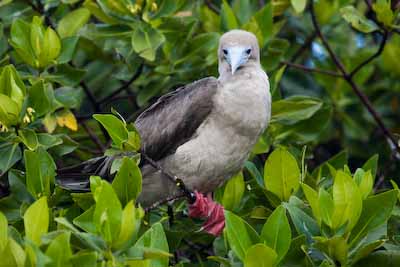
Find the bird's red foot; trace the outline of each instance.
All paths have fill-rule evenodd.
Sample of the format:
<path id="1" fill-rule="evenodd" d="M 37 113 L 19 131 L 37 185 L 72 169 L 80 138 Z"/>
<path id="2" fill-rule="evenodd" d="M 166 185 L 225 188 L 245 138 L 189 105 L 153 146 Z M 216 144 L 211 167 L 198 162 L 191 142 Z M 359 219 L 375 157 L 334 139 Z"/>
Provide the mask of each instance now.
<path id="1" fill-rule="evenodd" d="M 193 218 L 203 218 L 207 219 L 203 225 L 202 228 L 204 231 L 215 236 L 219 236 L 222 232 L 225 225 L 224 210 L 223 206 L 213 201 L 210 195 L 206 197 L 202 194 L 196 191 L 195 190 L 196 200 L 194 203 L 189 206 L 189 216 Z"/>

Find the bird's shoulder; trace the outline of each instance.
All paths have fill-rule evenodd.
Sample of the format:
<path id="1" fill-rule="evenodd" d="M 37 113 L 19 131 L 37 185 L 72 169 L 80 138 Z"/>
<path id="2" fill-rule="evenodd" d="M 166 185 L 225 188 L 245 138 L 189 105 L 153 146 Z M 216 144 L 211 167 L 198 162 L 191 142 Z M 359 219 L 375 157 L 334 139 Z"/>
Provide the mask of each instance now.
<path id="1" fill-rule="evenodd" d="M 210 105 L 210 102 L 217 91 L 218 85 L 218 80 L 214 77 L 207 77 L 178 88 L 162 96 L 153 104 L 138 116 L 135 123 L 139 123 L 148 117 L 153 115 L 158 112 L 177 102 L 180 102 L 181 106 L 176 106 L 171 108 L 177 109 L 175 108 L 182 109 L 183 105 L 187 104 L 195 109 L 196 108 L 195 103 L 197 101 L 203 102 L 203 105 L 206 104 Z M 184 101 L 184 100 L 190 98 L 191 102 Z"/>
<path id="2" fill-rule="evenodd" d="M 213 77 L 209 77 L 197 81 L 177 89 L 159 98 L 157 102 L 151 106 L 140 115 L 134 123 L 141 136 L 142 140 L 142 151 L 155 160 L 161 159 L 168 155 L 173 153 L 179 146 L 192 138 L 198 128 L 212 111 L 214 103 L 214 97 L 218 88 L 218 80 Z"/>

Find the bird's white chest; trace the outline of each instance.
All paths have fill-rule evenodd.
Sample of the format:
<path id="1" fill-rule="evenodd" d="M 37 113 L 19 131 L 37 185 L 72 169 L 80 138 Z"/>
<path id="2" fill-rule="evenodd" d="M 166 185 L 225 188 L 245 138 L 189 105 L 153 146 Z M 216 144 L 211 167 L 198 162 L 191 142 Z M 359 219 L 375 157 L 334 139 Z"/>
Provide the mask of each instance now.
<path id="1" fill-rule="evenodd" d="M 270 118 L 270 111 L 271 103 L 268 79 L 265 73 L 251 73 L 229 82 L 221 83 L 214 98 L 214 108 L 210 115 L 198 129 L 194 138 L 179 147 L 174 155 L 165 160 L 165 166 L 177 175 L 184 178 L 187 185 L 193 188 L 203 191 L 209 191 L 240 170 L 257 140 L 266 127 Z"/>

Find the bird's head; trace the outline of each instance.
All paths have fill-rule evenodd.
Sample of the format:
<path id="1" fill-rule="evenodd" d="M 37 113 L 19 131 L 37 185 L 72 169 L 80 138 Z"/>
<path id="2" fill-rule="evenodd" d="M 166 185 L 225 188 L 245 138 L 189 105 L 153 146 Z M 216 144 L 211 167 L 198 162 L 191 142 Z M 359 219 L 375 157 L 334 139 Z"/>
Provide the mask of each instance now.
<path id="1" fill-rule="evenodd" d="M 257 39 L 255 35 L 249 32 L 242 30 L 231 30 L 221 36 L 219 44 L 218 56 L 219 58 L 219 68 L 220 76 L 224 72 L 229 71 L 233 76 L 239 68 L 244 67 L 249 64 L 255 63 L 259 64 L 259 47 Z"/>

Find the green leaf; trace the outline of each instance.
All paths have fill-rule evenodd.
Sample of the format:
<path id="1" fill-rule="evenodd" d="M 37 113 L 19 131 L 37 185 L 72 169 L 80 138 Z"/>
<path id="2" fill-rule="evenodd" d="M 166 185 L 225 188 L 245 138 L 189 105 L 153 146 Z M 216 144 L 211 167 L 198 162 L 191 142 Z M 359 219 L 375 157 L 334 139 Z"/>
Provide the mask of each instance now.
<path id="1" fill-rule="evenodd" d="M 70 260 L 74 267 L 79 267 L 83 266 L 88 267 L 97 267 L 97 259 L 98 257 L 96 252 L 94 251 L 81 251 L 76 254 L 73 255 L 70 259 Z"/>
<path id="2" fill-rule="evenodd" d="M 248 249 L 246 253 L 246 258 L 245 256 L 244 265 L 246 267 L 271 267 L 276 266 L 278 261 L 277 259 L 277 255 L 275 251 L 269 247 L 263 244 L 256 244 Z"/>
<path id="3" fill-rule="evenodd" d="M 23 61 L 32 66 L 35 66 L 35 55 L 31 46 L 30 39 L 30 25 L 22 20 L 21 19 L 17 19 L 12 23 L 10 35 L 11 37 L 10 43 L 13 46 L 17 53 Z"/>
<path id="4" fill-rule="evenodd" d="M 111 138 L 117 147 L 121 148 L 123 142 L 128 139 L 128 132 L 125 124 L 119 119 L 116 116 L 108 114 L 96 114 L 92 116 L 102 124 L 109 134 Z"/>
<path id="5" fill-rule="evenodd" d="M 375 11 L 378 21 L 382 23 L 386 26 L 392 26 L 393 21 L 395 17 L 395 14 L 393 13 L 390 0 L 378 0 L 377 2 L 372 5 L 372 9 Z"/>
<path id="6" fill-rule="evenodd" d="M 316 237 L 314 238 L 315 242 L 315 247 L 327 254 L 330 258 L 341 263 L 341 266 L 346 266 L 348 251 L 348 246 L 345 239 L 340 236 L 336 236 L 331 238 L 321 237 Z"/>
<path id="7" fill-rule="evenodd" d="M 134 50 L 140 56 L 150 61 L 155 61 L 156 52 L 157 48 L 165 41 L 165 36 L 157 30 L 153 28 L 147 24 L 144 23 L 137 25 L 132 35 L 131 43 Z"/>
<path id="8" fill-rule="evenodd" d="M 22 267 L 26 266 L 25 263 L 26 255 L 24 251 L 18 243 L 13 239 L 8 237 L 8 241 L 6 247 L 2 250 L 0 250 L 1 264 L 4 266 L 11 266 Z"/>
<path id="9" fill-rule="evenodd" d="M 357 185 L 351 177 L 343 171 L 339 170 L 335 177 L 333 188 L 333 192 L 334 212 L 332 218 L 332 228 L 337 229 L 341 226 L 347 223 L 347 230 L 350 231 L 358 221 L 362 210 L 362 197 Z"/>
<path id="10" fill-rule="evenodd" d="M 376 175 L 377 171 L 378 162 L 379 158 L 379 155 L 377 154 L 375 154 L 365 162 L 363 166 L 362 165 L 362 169 L 366 172 L 370 170 L 372 175 L 373 180 L 375 180 Z"/>
<path id="11" fill-rule="evenodd" d="M 5 95 L 1 94 L 0 95 L 0 120 L 3 127 L 5 126 L 8 127 L 17 123 L 19 114 L 20 114 L 20 109 L 17 103 L 9 97 Z"/>
<path id="12" fill-rule="evenodd" d="M 45 84 L 43 80 L 38 81 L 32 85 L 29 91 L 28 105 L 34 109 L 35 111 L 35 115 L 38 116 L 42 116 L 52 111 L 54 98 L 54 95 L 52 87 L 48 84 Z"/>
<path id="13" fill-rule="evenodd" d="M 43 50 L 41 54 L 39 59 L 41 67 L 42 66 L 46 66 L 51 63 L 59 56 L 61 49 L 61 43 L 59 38 L 54 30 L 49 27 L 48 27 L 44 35 L 43 46 Z"/>
<path id="14" fill-rule="evenodd" d="M 125 207 L 123 211 L 122 216 L 121 230 L 118 238 L 112 246 L 116 248 L 121 248 L 128 245 L 135 240 L 137 234 L 139 230 L 142 219 L 144 215 L 144 211 L 141 207 L 135 208 L 134 201 L 130 201 Z"/>
<path id="15" fill-rule="evenodd" d="M 300 183 L 300 171 L 296 160 L 286 149 L 282 148 L 276 148 L 271 154 L 267 160 L 265 164 L 264 171 L 264 181 L 266 188 L 277 196 L 283 201 L 287 201 L 293 193 L 295 193 L 299 187 Z"/>
<path id="16" fill-rule="evenodd" d="M 357 223 L 354 227 L 351 233 L 349 240 L 350 247 L 352 247 L 358 243 L 361 239 L 374 229 L 375 229 L 385 223 L 389 218 L 397 200 L 397 194 L 396 190 L 391 190 L 389 191 L 372 196 L 369 197 L 363 201 L 363 209 L 360 218 Z"/>
<path id="17" fill-rule="evenodd" d="M 75 88 L 69 87 L 61 87 L 54 91 L 54 96 L 57 101 L 62 104 L 63 107 L 71 109 L 76 108 L 78 108 L 79 105 L 82 97 L 82 91 Z"/>
<path id="18" fill-rule="evenodd" d="M 15 164 L 21 159 L 22 155 L 21 150 L 18 145 L 18 143 L 12 143 L 4 142 L 0 144 L 0 155 L 2 155 L 0 158 L 0 171 L 1 173 L 5 173 L 7 171 Z"/>
<path id="19" fill-rule="evenodd" d="M 67 63 L 72 60 L 74 54 L 76 49 L 77 44 L 79 40 L 79 37 L 77 36 L 71 36 L 69 37 L 63 38 L 61 41 L 61 49 L 60 54 L 56 61 L 57 61 L 58 64 L 63 64 Z"/>
<path id="20" fill-rule="evenodd" d="M 128 250 L 127 255 L 133 258 L 137 257 L 139 258 L 143 258 L 143 249 L 139 248 L 148 248 L 162 251 L 169 254 L 169 248 L 167 240 L 161 223 L 154 223 L 152 227 L 143 234 L 135 244 L 133 247 Z M 146 261 L 148 265 L 146 266 L 157 267 L 163 267 L 168 266 L 169 261 L 168 257 L 151 257 L 151 255 L 147 255 L 153 259 Z"/>
<path id="21" fill-rule="evenodd" d="M 56 70 L 55 72 L 50 74 L 44 73 L 42 76 L 47 80 L 61 84 L 63 86 L 68 86 L 73 87 L 79 84 L 82 80 L 86 72 L 84 69 L 80 69 L 74 68 L 70 66 L 67 64 L 61 64 L 63 65 L 58 65 Z"/>
<path id="22" fill-rule="evenodd" d="M 320 188 L 318 200 L 318 204 L 320 211 L 322 221 L 327 225 L 332 228 L 333 226 L 333 222 L 332 217 L 334 213 L 335 209 L 335 206 L 332 198 L 330 194 L 322 188 Z"/>
<path id="23" fill-rule="evenodd" d="M 242 171 L 233 177 L 229 180 L 228 181 L 225 187 L 224 192 L 222 199 L 222 204 L 226 210 L 233 210 L 239 207 L 244 192 L 245 186 L 245 185 Z"/>
<path id="24" fill-rule="evenodd" d="M 96 226 L 98 232 L 104 239 L 107 243 L 111 243 L 118 238 L 121 226 L 122 210 L 121 204 L 118 198 L 111 185 L 107 182 L 103 180 L 100 181 L 99 185 L 92 187 L 93 176 L 91 179 L 91 188 L 95 188 L 95 190 L 92 190 L 93 196 L 96 202 L 96 205 L 93 217 L 93 220 Z"/>
<path id="25" fill-rule="evenodd" d="M 321 223 L 321 219 L 322 221 L 320 209 L 319 198 L 318 194 L 316 191 L 306 184 L 302 184 L 302 189 L 305 195 L 308 202 L 311 207 L 314 217 L 317 221 L 320 226 Z"/>
<path id="26" fill-rule="evenodd" d="M 221 30 L 226 31 L 239 28 L 239 26 L 236 18 L 232 9 L 226 0 L 224 0 L 222 1 L 221 10 L 221 15 L 220 13 L 221 19 Z"/>
<path id="27" fill-rule="evenodd" d="M 8 241 L 8 223 L 7 219 L 3 213 L 1 211 L 0 214 L 0 252 L 2 252 L 7 245 Z"/>
<path id="28" fill-rule="evenodd" d="M 304 234 L 308 240 L 311 240 L 313 236 L 318 236 L 320 232 L 319 226 L 318 226 L 317 222 L 304 211 L 299 207 L 303 207 L 304 203 L 301 200 L 294 196 L 292 196 L 289 201 L 289 203 L 282 203 L 289 213 L 293 223 L 296 229 L 299 234 Z"/>
<path id="29" fill-rule="evenodd" d="M 52 262 L 52 263 L 48 265 L 46 266 L 63 267 L 72 267 L 70 260 L 72 253 L 70 245 L 70 232 L 64 232 L 56 237 L 50 244 L 47 249 L 45 254 L 51 258 Z"/>
<path id="30" fill-rule="evenodd" d="M 323 104 L 321 100 L 316 98 L 308 97 L 294 96 L 281 100 L 273 102 L 272 106 L 271 115 L 271 123 L 275 123 L 277 122 L 288 125 L 291 125 L 300 121 L 305 120 L 310 118 L 321 108 Z"/>
<path id="31" fill-rule="evenodd" d="M 297 13 L 302 13 L 305 9 L 307 2 L 306 0 L 292 0 L 290 1 L 292 6 Z"/>
<path id="32" fill-rule="evenodd" d="M 361 194 L 363 199 L 365 199 L 369 196 L 373 189 L 373 178 L 370 170 L 369 169 L 366 173 L 363 169 L 357 169 L 354 175 L 354 179 L 359 188 Z"/>
<path id="33" fill-rule="evenodd" d="M 47 201 L 47 197 L 42 197 L 34 202 L 26 211 L 24 215 L 24 219 L 25 233 L 26 238 L 34 243 L 39 246 L 41 242 L 41 235 L 48 233 L 49 221 L 49 211 Z"/>
<path id="34" fill-rule="evenodd" d="M 11 112 L 17 115 L 21 109 L 26 93 L 26 89 L 24 84 L 20 77 L 20 76 L 16 70 L 13 65 L 6 65 L 2 70 L 0 77 L 0 94 L 7 96 L 17 104 L 18 112 Z M 6 105 L 2 107 L 10 113 L 12 109 Z"/>
<path id="35" fill-rule="evenodd" d="M 36 134 L 35 131 L 25 128 L 27 129 L 22 129 L 18 131 L 19 137 L 20 137 L 22 141 L 29 150 L 35 150 L 38 146 L 38 139 Z"/>
<path id="36" fill-rule="evenodd" d="M 229 211 L 225 211 L 225 223 L 226 223 L 224 232 L 226 232 L 227 238 L 230 246 L 233 251 L 238 258 L 243 261 L 245 257 L 247 249 L 257 242 L 259 242 L 259 238 L 257 234 L 251 226 L 246 223 L 243 219 L 233 213 Z"/>
<path id="37" fill-rule="evenodd" d="M 128 157 L 124 157 L 122 160 L 122 165 L 121 165 L 117 174 L 112 183 L 112 186 L 120 201 L 123 206 L 132 200 L 135 201 L 139 195 L 142 189 L 142 176 L 139 168 L 134 160 Z"/>
<path id="38" fill-rule="evenodd" d="M 49 153 L 45 151 L 42 147 L 38 147 L 37 151 L 32 151 L 24 150 L 24 158 L 26 169 L 26 182 L 28 190 L 36 199 L 44 195 L 50 196 L 50 189 L 54 183 L 55 171 L 56 167 L 54 162 L 52 158 Z"/>
<path id="39" fill-rule="evenodd" d="M 76 35 L 80 28 L 82 28 L 88 21 L 90 17 L 90 11 L 86 8 L 78 8 L 68 13 L 60 20 L 57 27 L 57 31 L 59 34 L 61 38 L 69 37 L 75 35 Z"/>
<path id="40" fill-rule="evenodd" d="M 358 267 L 374 267 L 378 266 L 393 267 L 400 266 L 400 252 L 397 250 L 381 250 L 373 253 L 368 256 L 353 266 Z"/>
<path id="41" fill-rule="evenodd" d="M 73 223 L 85 231 L 89 233 L 96 233 L 96 229 L 97 229 L 93 219 L 95 207 L 94 205 L 86 210 L 78 216 L 73 219 Z"/>
<path id="42" fill-rule="evenodd" d="M 375 250 L 380 247 L 385 243 L 385 240 L 377 240 L 361 247 L 357 248 L 353 255 L 351 255 L 351 262 L 354 263 L 358 261 L 363 258 L 367 257 L 370 254 Z"/>
<path id="43" fill-rule="evenodd" d="M 291 241 L 291 233 L 290 226 L 288 220 L 286 216 L 286 209 L 282 206 L 278 206 L 270 216 L 267 221 L 263 226 L 260 238 L 266 245 L 274 250 L 277 254 L 276 262 L 280 262 L 283 259 L 289 249 Z"/>
<path id="44" fill-rule="evenodd" d="M 364 15 L 359 12 L 355 7 L 351 6 L 347 6 L 340 9 L 340 12 L 343 18 L 349 23 L 356 29 L 362 32 L 367 33 L 373 32 L 379 29 L 379 28 L 374 22 L 370 20 L 365 18 Z"/>

